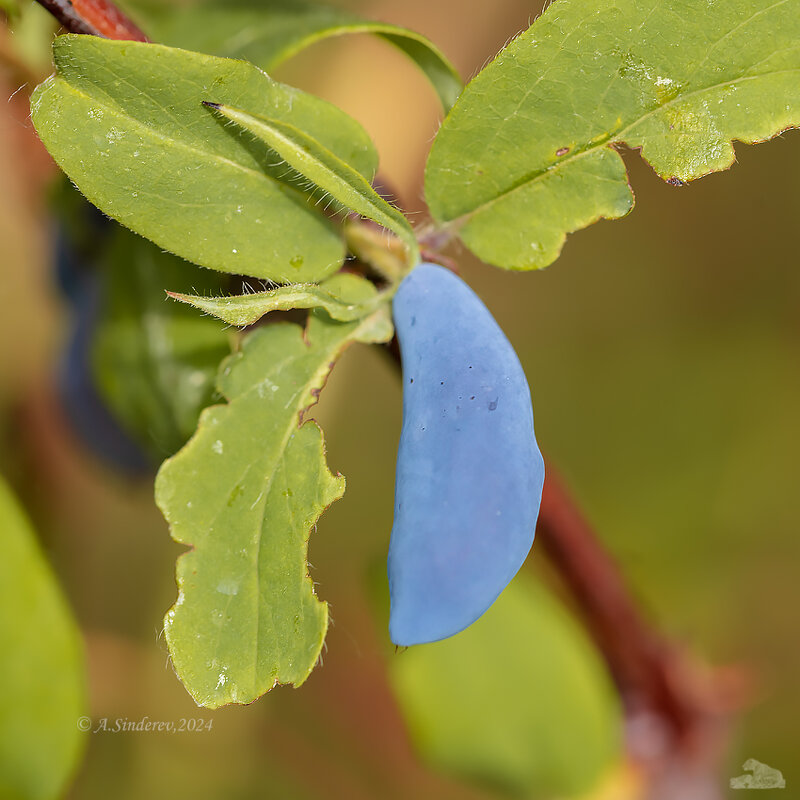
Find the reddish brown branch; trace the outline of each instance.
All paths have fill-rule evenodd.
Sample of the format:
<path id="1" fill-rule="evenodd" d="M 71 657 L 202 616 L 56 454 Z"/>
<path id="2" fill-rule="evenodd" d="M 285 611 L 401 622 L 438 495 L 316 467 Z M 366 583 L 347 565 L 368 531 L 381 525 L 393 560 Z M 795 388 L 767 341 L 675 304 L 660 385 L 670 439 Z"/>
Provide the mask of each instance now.
<path id="1" fill-rule="evenodd" d="M 669 721 L 673 734 L 682 739 L 687 734 L 697 713 L 693 698 L 685 697 L 674 684 L 674 663 L 679 656 L 678 652 L 650 627 L 641 616 L 618 568 L 567 493 L 552 465 L 548 464 L 537 531 L 539 543 L 568 588 L 607 661 L 627 705 L 634 710 L 645 708 Z"/>
<path id="2" fill-rule="evenodd" d="M 74 33 L 95 35 L 110 39 L 144 41 L 148 39 L 139 28 L 109 0 L 38 0 L 36 1 L 52 14 L 67 31 Z"/>
<path id="3" fill-rule="evenodd" d="M 616 682 L 625 707 L 628 755 L 645 771 L 648 800 L 670 800 L 689 796 L 703 800 L 722 800 L 717 777 L 724 757 L 731 716 L 748 702 L 753 690 L 751 677 L 741 668 L 708 668 L 661 634 L 641 615 L 619 569 L 564 488 L 552 465 L 548 465 L 537 529 L 538 542 L 572 596 L 589 632 L 594 638 Z"/>

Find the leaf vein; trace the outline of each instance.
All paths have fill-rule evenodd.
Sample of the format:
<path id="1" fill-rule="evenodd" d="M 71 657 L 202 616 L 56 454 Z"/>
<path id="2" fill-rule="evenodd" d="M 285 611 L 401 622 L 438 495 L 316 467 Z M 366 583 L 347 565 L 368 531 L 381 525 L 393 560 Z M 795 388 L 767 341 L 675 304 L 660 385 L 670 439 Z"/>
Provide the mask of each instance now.
<path id="1" fill-rule="evenodd" d="M 609 137 L 586 149 L 577 151 L 523 178 L 500 194 L 480 204 L 470 211 L 446 222 L 444 227 L 456 229 L 467 223 L 472 217 L 483 212 L 520 190 L 526 188 L 553 173 L 585 157 L 617 143 L 626 143 L 626 136 L 639 125 L 651 117 L 678 103 L 692 97 L 747 81 L 761 79 L 781 74 L 800 73 L 800 68 L 774 70 L 756 75 L 742 75 L 730 80 L 710 85 L 678 95 L 670 100 L 655 107 L 631 123 L 614 136 Z"/>

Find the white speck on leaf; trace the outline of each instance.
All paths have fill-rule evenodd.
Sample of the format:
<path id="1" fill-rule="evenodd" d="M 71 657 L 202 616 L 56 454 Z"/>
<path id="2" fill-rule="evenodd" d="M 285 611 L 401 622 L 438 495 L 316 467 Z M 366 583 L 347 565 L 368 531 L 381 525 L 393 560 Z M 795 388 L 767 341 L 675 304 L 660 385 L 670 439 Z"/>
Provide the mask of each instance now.
<path id="1" fill-rule="evenodd" d="M 239 582 L 229 579 L 224 579 L 217 584 L 217 592 L 230 596 L 238 595 L 239 587 Z"/>

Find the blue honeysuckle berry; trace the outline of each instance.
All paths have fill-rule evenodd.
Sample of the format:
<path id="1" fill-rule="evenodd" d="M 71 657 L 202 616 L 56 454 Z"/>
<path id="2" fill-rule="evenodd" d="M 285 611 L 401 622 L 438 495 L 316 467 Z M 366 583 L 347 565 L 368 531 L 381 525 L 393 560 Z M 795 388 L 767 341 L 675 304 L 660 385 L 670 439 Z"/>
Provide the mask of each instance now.
<path id="1" fill-rule="evenodd" d="M 485 612 L 520 569 L 532 545 L 544 481 L 544 463 L 535 439 L 530 391 L 521 364 L 508 339 L 477 295 L 455 274 L 434 264 L 421 264 L 403 280 L 392 303 L 403 368 L 403 421 L 397 461 L 395 513 L 388 558 L 391 609 L 389 629 L 393 643 L 404 646 L 436 641 L 460 632 Z"/>

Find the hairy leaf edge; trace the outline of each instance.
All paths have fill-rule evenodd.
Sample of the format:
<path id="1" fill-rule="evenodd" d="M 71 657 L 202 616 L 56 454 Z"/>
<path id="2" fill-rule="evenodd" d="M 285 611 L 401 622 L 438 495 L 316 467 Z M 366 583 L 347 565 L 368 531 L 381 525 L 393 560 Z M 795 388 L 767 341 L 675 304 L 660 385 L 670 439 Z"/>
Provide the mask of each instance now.
<path id="1" fill-rule="evenodd" d="M 352 344 L 360 341 L 360 337 L 377 319 L 385 310 L 381 308 L 364 318 L 362 322 L 341 344 L 330 361 L 316 372 L 308 385 L 296 412 L 298 418 L 296 430 L 308 423 L 315 426 L 320 433 L 320 445 L 325 467 L 331 477 L 339 482 L 340 491 L 320 512 L 309 526 L 304 542 L 306 570 L 303 580 L 310 584 L 311 594 L 319 602 L 325 616 L 325 630 L 319 644 L 313 666 L 299 682 L 282 684 L 276 679 L 273 685 L 244 705 L 254 702 L 280 685 L 302 686 L 320 661 L 320 656 L 329 625 L 328 601 L 320 599 L 315 590 L 315 584 L 308 570 L 308 547 L 311 535 L 323 513 L 335 502 L 343 497 L 346 487 L 346 478 L 340 473 L 334 473 L 327 464 L 327 447 L 324 432 L 316 420 L 306 417 L 308 411 L 316 405 L 337 362 Z M 198 705 L 214 709 L 230 705 L 241 705 L 233 701 L 214 705 L 203 702 L 204 698 L 199 697 L 185 684 L 172 660 L 169 628 L 170 612 L 174 611 L 183 600 L 183 582 L 181 566 L 185 556 L 196 551 L 196 544 L 177 538 L 174 534 L 169 512 L 161 502 L 159 486 L 164 466 L 176 456 L 172 456 L 164 461 L 156 476 L 155 495 L 157 505 L 169 525 L 171 539 L 188 548 L 176 558 L 175 575 L 178 596 L 163 617 L 163 629 L 170 653 L 170 660 L 178 678 Z M 201 413 L 198 423 L 198 431 L 214 410 L 228 406 L 230 401 L 209 406 Z M 230 355 L 221 362 L 218 375 L 222 375 L 230 362 L 241 355 L 241 350 Z M 308 322 L 302 326 L 289 322 L 299 329 L 302 340 L 308 346 L 307 334 Z M 291 434 L 287 433 L 281 450 L 286 450 L 286 443 Z M 194 439 L 196 433 L 178 453 L 183 451 Z M 384 337 L 374 341 L 377 343 L 388 340 Z"/>

